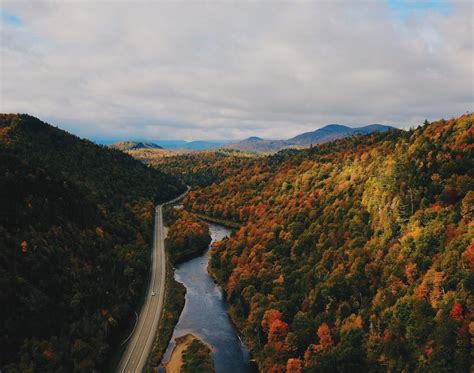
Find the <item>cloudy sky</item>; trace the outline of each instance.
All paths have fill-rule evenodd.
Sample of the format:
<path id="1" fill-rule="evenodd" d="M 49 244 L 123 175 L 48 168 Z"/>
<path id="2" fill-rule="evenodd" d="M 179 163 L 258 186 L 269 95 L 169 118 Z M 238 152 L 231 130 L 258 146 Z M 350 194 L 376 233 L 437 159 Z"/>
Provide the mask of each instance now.
<path id="1" fill-rule="evenodd" d="M 270 138 L 285 138 L 332 123 L 356 124 L 385 123 L 406 127 L 419 124 L 425 119 L 449 118 L 474 109 L 473 4 L 469 1 L 431 1 L 415 2 L 410 0 L 278 2 L 220 1 L 61 1 L 16 1 L 1 1 L 1 66 L 0 111 L 28 113 L 81 136 L 92 138 L 207 139 L 243 138 L 254 135 Z"/>

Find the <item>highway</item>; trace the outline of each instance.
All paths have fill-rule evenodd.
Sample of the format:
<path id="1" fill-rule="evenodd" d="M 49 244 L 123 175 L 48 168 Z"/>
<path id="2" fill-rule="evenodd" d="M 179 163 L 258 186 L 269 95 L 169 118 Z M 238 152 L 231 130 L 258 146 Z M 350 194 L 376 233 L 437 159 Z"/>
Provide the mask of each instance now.
<path id="1" fill-rule="evenodd" d="M 162 205 L 157 205 L 155 209 L 154 234 L 152 256 L 152 270 L 150 282 L 145 301 L 141 310 L 137 325 L 119 364 L 117 372 L 128 373 L 142 372 L 147 363 L 150 352 L 152 348 L 158 326 L 163 310 L 165 295 L 166 271 L 166 258 L 164 241 L 165 237 L 163 222 L 162 209 L 163 205 L 176 202 L 190 190 L 189 186 L 187 191 L 178 197 Z"/>

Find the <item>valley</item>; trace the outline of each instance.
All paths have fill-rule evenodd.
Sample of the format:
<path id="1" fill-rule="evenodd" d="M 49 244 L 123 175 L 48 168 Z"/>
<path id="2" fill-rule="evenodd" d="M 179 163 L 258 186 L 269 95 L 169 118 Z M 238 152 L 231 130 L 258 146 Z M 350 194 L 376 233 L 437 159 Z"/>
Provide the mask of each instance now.
<path id="1" fill-rule="evenodd" d="M 159 322 L 162 317 L 165 297 L 167 263 L 165 251 L 165 232 L 163 222 L 163 205 L 158 205 L 155 209 L 153 241 L 151 268 L 151 276 L 148 289 L 146 293 L 146 298 L 137 322 L 136 330 L 132 331 L 131 338 L 123 355 L 117 370 L 124 373 L 142 371 L 146 367 L 158 327 Z M 188 191 L 170 201 L 168 201 L 164 204 L 172 204 L 183 198 Z"/>
<path id="2" fill-rule="evenodd" d="M 284 1 L 1 0 L 0 15 L 0 373 L 474 373 L 474 2 L 463 0 Z"/>
<path id="3" fill-rule="evenodd" d="M 178 156 L 153 164 L 159 168 L 181 174 L 194 188 L 184 201 L 184 208 L 201 216 L 240 224 L 236 234 L 215 244 L 210 254 L 209 270 L 224 289 L 230 308 L 230 314 L 263 372 L 330 370 L 337 366 L 345 370 L 360 369 L 429 369 L 434 366 L 458 366 L 461 371 L 469 366 L 468 338 L 459 333 L 470 328 L 471 302 L 469 258 L 474 235 L 471 212 L 473 200 L 473 114 L 454 119 L 427 123 L 411 131 L 385 131 L 337 140 L 305 150 L 288 149 L 269 156 L 250 156 L 246 153 L 207 152 Z M 412 354 L 405 355 L 399 350 L 408 344 L 412 344 Z M 399 319 L 400 306 L 408 309 L 407 319 Z M 425 348 L 433 348 L 433 353 L 422 355 Z M 432 331 L 419 328 L 431 324 Z M 440 334 L 449 339 L 439 340 Z"/>
<path id="4" fill-rule="evenodd" d="M 252 371 L 251 358 L 262 372 L 354 371 L 466 370 L 470 365 L 470 333 L 474 333 L 473 310 L 474 196 L 474 138 L 473 113 L 456 118 L 427 123 L 409 131 L 389 130 L 349 136 L 303 149 L 286 149 L 267 155 L 229 149 L 208 150 L 144 159 L 135 151 L 163 151 L 151 143 L 125 142 L 117 149 L 98 146 L 28 116 L 2 115 L 1 148 L 4 181 L 1 186 L 6 214 L 2 215 L 4 279 L 13 291 L 1 294 L 10 306 L 3 310 L 4 331 L 2 364 L 8 372 L 23 371 L 28 363 L 49 370 L 63 367 L 80 370 L 104 368 L 131 328 L 135 311 L 142 310 L 116 370 L 123 372 L 156 369 L 170 359 L 175 339 L 191 333 L 205 344 L 194 343 L 188 359 L 205 359 L 207 344 L 215 371 Z M 58 268 L 56 262 L 68 271 L 57 271 L 50 280 L 64 286 L 56 287 L 43 280 L 45 271 Z M 165 295 L 172 273 L 184 291 Z M 54 314 L 61 328 L 49 326 L 49 314 Z M 230 222 L 234 230 L 206 221 Z M 28 328 L 19 327 L 19 317 L 28 318 Z M 90 280 L 104 284 L 101 288 L 90 289 Z M 111 273 L 115 280 L 106 281 L 103 273 Z M 183 198 L 181 206 L 173 207 L 178 198 Z M 32 309 L 24 299 L 35 301 Z M 184 305 L 175 311 L 166 307 Z M 163 216 L 162 204 L 169 201 Z M 164 221 L 168 228 L 165 242 Z M 8 336 L 15 329 L 16 338 Z"/>

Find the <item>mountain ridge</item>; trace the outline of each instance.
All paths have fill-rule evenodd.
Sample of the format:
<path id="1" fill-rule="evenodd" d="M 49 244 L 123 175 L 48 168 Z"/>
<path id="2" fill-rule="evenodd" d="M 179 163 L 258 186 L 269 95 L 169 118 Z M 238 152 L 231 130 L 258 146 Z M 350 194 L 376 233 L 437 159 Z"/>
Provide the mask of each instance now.
<path id="1" fill-rule="evenodd" d="M 329 124 L 315 130 L 302 133 L 288 139 L 279 140 L 271 139 L 267 139 L 257 136 L 251 136 L 239 141 L 221 140 L 196 140 L 192 141 L 178 140 L 154 140 L 150 141 L 142 140 L 131 140 L 117 141 L 108 146 L 124 151 L 143 149 L 165 149 L 179 152 L 188 151 L 198 151 L 215 149 L 219 148 L 261 153 L 273 153 L 288 148 L 303 148 L 308 147 L 348 136 L 366 134 L 378 131 L 383 132 L 389 130 L 398 130 L 397 128 L 389 125 L 379 124 L 372 124 L 363 126 L 353 127 L 341 124 Z"/>
<path id="2" fill-rule="evenodd" d="M 384 132 L 390 130 L 399 130 L 395 127 L 381 124 L 374 124 L 357 127 L 352 127 L 340 124 L 328 124 L 316 130 L 302 133 L 286 140 L 271 140 L 265 139 L 255 136 L 253 136 L 241 141 L 223 146 L 226 149 L 232 149 L 246 151 L 269 153 L 276 152 L 288 148 L 304 148 L 342 138 L 355 135 L 368 134 L 374 132 Z"/>
<path id="3" fill-rule="evenodd" d="M 357 127 L 351 127 L 339 124 L 329 124 L 313 131 L 303 133 L 287 140 L 288 142 L 300 145 L 305 145 L 318 144 L 324 142 L 328 142 L 337 139 L 353 135 L 362 134 L 366 134 L 374 132 L 384 132 L 388 130 L 393 130 L 396 128 L 391 126 L 378 124 L 374 124 Z"/>
<path id="4" fill-rule="evenodd" d="M 120 141 L 112 144 L 109 146 L 112 148 L 124 151 L 125 150 L 150 149 L 163 149 L 163 147 L 159 145 L 152 142 L 130 141 Z"/>

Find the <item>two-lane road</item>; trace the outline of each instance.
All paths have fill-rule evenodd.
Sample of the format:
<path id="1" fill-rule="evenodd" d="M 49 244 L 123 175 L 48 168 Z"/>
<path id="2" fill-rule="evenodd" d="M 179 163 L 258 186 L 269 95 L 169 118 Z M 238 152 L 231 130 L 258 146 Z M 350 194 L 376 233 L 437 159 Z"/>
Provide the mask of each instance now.
<path id="1" fill-rule="evenodd" d="M 163 311 L 165 293 L 166 273 L 166 258 L 164 241 L 165 237 L 162 212 L 162 205 L 158 205 L 155 210 L 154 235 L 152 258 L 152 271 L 150 283 L 145 301 L 140 314 L 137 327 L 135 329 L 118 367 L 118 372 L 125 373 L 129 373 L 142 372 L 147 362 L 153 343 L 160 318 Z M 184 196 L 186 193 L 166 203 L 167 204 L 174 203 Z"/>

